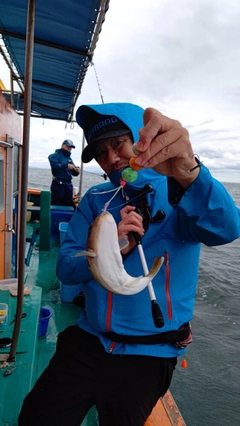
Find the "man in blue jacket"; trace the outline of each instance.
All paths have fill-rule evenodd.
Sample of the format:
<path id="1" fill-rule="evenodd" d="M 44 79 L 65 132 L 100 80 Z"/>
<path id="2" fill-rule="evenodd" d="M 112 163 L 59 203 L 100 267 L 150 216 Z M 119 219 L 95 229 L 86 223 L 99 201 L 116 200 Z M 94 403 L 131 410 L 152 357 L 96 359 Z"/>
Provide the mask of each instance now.
<path id="1" fill-rule="evenodd" d="M 100 426 L 143 426 L 158 400 L 169 388 L 178 356 L 185 353 L 187 344 L 193 339 L 190 325 L 193 315 L 201 243 L 211 246 L 229 243 L 240 236 L 240 212 L 223 186 L 212 177 L 208 169 L 195 157 L 187 130 L 178 122 L 169 118 L 152 108 L 143 109 L 136 105 L 124 103 L 111 104 L 82 106 L 77 111 L 77 122 L 83 129 L 88 144 L 82 154 L 83 162 L 87 163 L 95 158 L 111 181 L 87 190 L 69 224 L 66 238 L 59 255 L 57 269 L 58 278 L 66 284 L 82 283 L 85 296 L 85 306 L 78 321 L 78 325 L 69 327 L 59 334 L 56 353 L 30 393 L 25 400 L 19 420 L 19 426 L 58 425 L 80 425 L 88 410 L 96 404 Z M 160 308 L 157 319 L 152 316 L 148 287 L 134 295 L 120 295 L 105 289 L 95 280 L 89 268 L 85 257 L 75 257 L 77 253 L 86 250 L 89 227 L 106 206 L 117 224 L 119 241 L 125 240 L 129 244 L 122 249 L 122 257 L 125 270 L 132 276 L 140 276 L 144 270 L 137 246 L 136 234 L 140 236 L 141 244 L 147 265 L 151 266 L 156 255 L 164 258 L 163 266 L 153 280 L 153 288 Z M 135 162 L 141 169 L 135 182 L 123 182 L 123 171 L 128 167 L 133 151 L 138 154 Z M 108 250 L 107 241 L 112 236 L 106 234 L 105 249 Z"/>
<path id="2" fill-rule="evenodd" d="M 70 206 L 75 207 L 73 200 L 73 193 L 72 176 L 78 176 L 80 172 L 80 168 L 76 167 L 71 157 L 71 150 L 75 148 L 74 143 L 70 140 L 64 140 L 62 144 L 60 149 L 56 149 L 55 152 L 48 157 L 50 164 L 52 172 L 51 197 L 51 204 L 54 205 Z"/>

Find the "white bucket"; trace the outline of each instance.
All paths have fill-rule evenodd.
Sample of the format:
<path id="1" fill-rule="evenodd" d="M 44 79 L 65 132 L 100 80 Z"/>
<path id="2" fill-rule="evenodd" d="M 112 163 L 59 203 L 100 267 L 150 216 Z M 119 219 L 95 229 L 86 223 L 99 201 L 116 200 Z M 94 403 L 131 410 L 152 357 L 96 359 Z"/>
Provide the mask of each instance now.
<path id="1" fill-rule="evenodd" d="M 77 187 L 73 187 L 73 196 L 76 196 L 79 192 L 79 188 Z"/>

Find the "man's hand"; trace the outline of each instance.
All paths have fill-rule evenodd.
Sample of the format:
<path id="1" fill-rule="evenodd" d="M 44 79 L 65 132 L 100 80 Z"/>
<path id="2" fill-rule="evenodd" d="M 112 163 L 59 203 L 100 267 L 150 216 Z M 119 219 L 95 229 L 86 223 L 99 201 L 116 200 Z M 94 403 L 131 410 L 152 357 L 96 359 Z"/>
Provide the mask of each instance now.
<path id="1" fill-rule="evenodd" d="M 68 165 L 68 169 L 71 170 L 73 170 L 77 172 L 78 173 L 80 173 L 80 167 L 76 167 L 72 164 L 69 163 Z"/>
<path id="2" fill-rule="evenodd" d="M 121 219 L 118 225 L 118 237 L 119 241 L 122 240 L 129 240 L 129 245 L 121 251 L 124 254 L 126 254 L 132 250 L 136 245 L 132 232 L 135 232 L 142 236 L 144 235 L 143 220 L 139 214 L 135 212 L 135 207 L 129 205 L 125 207 L 120 211 Z"/>
<path id="3" fill-rule="evenodd" d="M 69 163 L 68 165 L 68 169 L 71 170 L 75 170 L 75 166 L 74 165 Z"/>
<path id="4" fill-rule="evenodd" d="M 188 132 L 178 121 L 169 118 L 163 115 L 157 110 L 153 108 L 147 108 L 144 113 L 144 127 L 139 132 L 140 138 L 136 145 L 137 150 L 139 154 L 136 159 L 135 163 L 148 168 L 152 168 L 160 174 L 173 177 L 186 189 L 194 181 L 198 175 L 199 171 L 194 155 Z"/>

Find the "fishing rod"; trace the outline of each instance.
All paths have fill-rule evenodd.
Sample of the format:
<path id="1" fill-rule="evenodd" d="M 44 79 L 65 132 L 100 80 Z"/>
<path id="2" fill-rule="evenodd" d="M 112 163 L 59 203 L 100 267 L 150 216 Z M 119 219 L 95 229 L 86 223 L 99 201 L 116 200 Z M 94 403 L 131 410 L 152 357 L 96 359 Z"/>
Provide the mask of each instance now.
<path id="1" fill-rule="evenodd" d="M 157 301 L 155 293 L 151 280 L 148 285 L 148 290 L 150 298 L 152 315 L 154 323 L 157 328 L 162 328 L 164 325 L 164 320 L 162 312 L 160 306 Z M 146 204 L 142 207 L 136 207 L 135 212 L 139 214 L 143 219 L 143 226 L 145 230 L 147 230 L 149 222 L 155 223 L 160 222 L 167 216 L 163 210 L 158 210 L 153 218 L 150 212 L 148 207 Z M 142 245 L 142 240 L 140 235 L 136 232 L 131 232 L 137 245 L 138 250 L 143 270 L 146 276 L 149 272 L 147 264 Z M 150 184 L 146 184 L 140 192 L 139 197 L 143 196 L 147 193 L 152 192 L 153 188 Z"/>
<path id="2" fill-rule="evenodd" d="M 150 298 L 151 304 L 152 315 L 154 323 L 157 328 L 162 328 L 164 325 L 164 321 L 162 312 L 159 304 L 158 304 L 152 282 L 150 281 L 148 284 L 148 290 Z M 139 254 L 143 269 L 145 275 L 147 275 L 149 272 L 144 253 L 143 248 L 141 242 L 141 237 L 136 233 L 132 233 L 137 235 L 133 235 L 136 242 Z"/>

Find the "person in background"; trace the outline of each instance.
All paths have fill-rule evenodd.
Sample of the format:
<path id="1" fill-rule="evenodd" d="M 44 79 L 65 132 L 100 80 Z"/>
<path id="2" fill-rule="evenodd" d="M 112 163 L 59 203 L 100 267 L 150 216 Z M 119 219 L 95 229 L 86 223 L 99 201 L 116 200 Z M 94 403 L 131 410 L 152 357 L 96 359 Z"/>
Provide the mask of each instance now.
<path id="1" fill-rule="evenodd" d="M 48 160 L 49 160 L 52 172 L 51 197 L 51 205 L 71 206 L 75 208 L 75 205 L 73 201 L 73 193 L 72 176 L 78 176 L 80 172 L 80 168 L 76 167 L 71 157 L 71 152 L 75 147 L 71 140 L 64 140 L 62 144 L 60 149 L 56 149 L 54 154 L 49 155 Z"/>
<path id="2" fill-rule="evenodd" d="M 100 426 L 143 426 L 159 398 L 165 394 L 170 385 L 178 357 L 185 354 L 187 346 L 192 340 L 192 330 L 190 325 L 193 315 L 201 244 L 213 246 L 229 243 L 240 236 L 240 211 L 222 184 L 213 177 L 209 171 L 194 154 L 188 132 L 178 121 L 168 118 L 153 108 L 143 109 L 136 105 L 124 103 L 79 106 L 76 118 L 78 123 L 83 129 L 88 144 L 83 151 L 82 159 L 85 164 L 95 158 L 110 181 L 93 187 L 86 192 L 68 225 L 67 236 L 60 249 L 57 266 L 57 274 L 60 280 L 69 285 L 83 283 L 85 302 L 77 325 L 73 325 L 60 332 L 55 353 L 48 366 L 25 399 L 19 418 L 19 426 L 73 426 L 82 424 L 84 418 L 91 406 L 96 405 Z M 117 294 L 105 289 L 94 279 L 85 257 L 77 257 L 76 254 L 86 249 L 89 228 L 116 191 L 108 208 L 117 223 L 119 241 L 128 239 L 129 245 L 122 250 L 122 260 L 127 273 L 135 277 L 143 274 L 143 268 L 134 234 L 139 234 L 147 265 L 151 266 L 156 256 L 163 256 L 164 263 L 152 282 L 163 320 L 156 322 L 152 316 L 148 288 L 130 296 Z M 134 152 L 138 154 L 135 162 L 143 166 L 134 182 L 127 180 L 118 193 L 123 174 Z"/>

